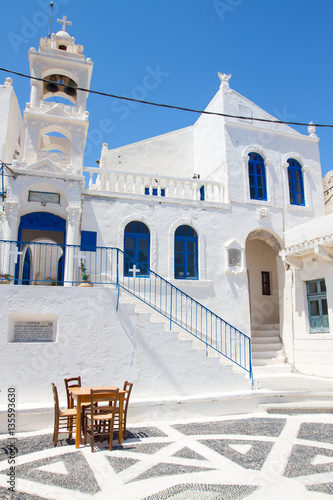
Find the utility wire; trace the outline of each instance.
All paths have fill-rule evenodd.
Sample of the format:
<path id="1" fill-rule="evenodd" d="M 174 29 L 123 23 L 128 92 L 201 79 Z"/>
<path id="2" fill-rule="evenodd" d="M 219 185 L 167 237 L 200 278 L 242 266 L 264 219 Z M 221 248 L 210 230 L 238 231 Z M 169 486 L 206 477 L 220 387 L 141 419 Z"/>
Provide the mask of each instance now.
<path id="1" fill-rule="evenodd" d="M 74 89 L 98 95 L 129 101 L 145 104 L 153 106 L 180 110 L 200 114 L 212 115 L 224 117 L 233 118 L 244 120 L 248 120 L 280 124 L 307 126 L 333 128 L 333 124 L 325 124 L 309 123 L 267 119 L 254 117 L 236 115 L 200 110 L 172 105 L 159 103 L 127 97 L 112 94 L 95 90 L 78 87 L 72 87 Z M 2 71 L 19 76 L 31 79 L 48 83 L 55 83 L 49 80 L 37 77 L 35 77 L 19 72 L 0 67 L 0 71 Z M 69 86 L 66 84 L 56 82 L 59 86 Z"/>

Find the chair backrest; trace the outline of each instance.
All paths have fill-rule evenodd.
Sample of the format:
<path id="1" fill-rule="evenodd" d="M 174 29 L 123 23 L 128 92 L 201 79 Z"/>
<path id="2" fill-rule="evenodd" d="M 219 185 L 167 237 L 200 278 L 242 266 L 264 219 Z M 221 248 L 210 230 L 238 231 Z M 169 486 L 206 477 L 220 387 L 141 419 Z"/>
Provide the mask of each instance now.
<path id="1" fill-rule="evenodd" d="M 106 402 L 109 404 L 105 407 L 109 413 L 111 410 L 114 415 L 115 411 L 118 398 L 119 393 L 118 389 L 111 390 L 111 389 L 107 390 L 103 389 L 91 389 L 90 396 L 91 414 L 95 414 L 99 412 L 104 407 L 97 404 L 101 402 Z"/>
<path id="2" fill-rule="evenodd" d="M 69 390 L 69 388 L 76 387 L 81 387 L 81 378 L 79 375 L 78 377 L 74 377 L 65 379 L 65 383 L 67 399 L 68 408 L 72 407 L 73 406 L 71 400 L 71 394 Z"/>
<path id="3" fill-rule="evenodd" d="M 129 400 L 133 385 L 134 384 L 127 381 L 125 381 L 124 385 L 123 390 L 127 392 L 125 393 L 124 398 L 124 411 L 128 410 L 127 409 L 128 404 Z"/>
<path id="4" fill-rule="evenodd" d="M 53 395 L 54 401 L 55 415 L 58 416 L 60 412 L 59 405 L 59 401 L 57 388 L 53 382 L 52 384 Z"/>

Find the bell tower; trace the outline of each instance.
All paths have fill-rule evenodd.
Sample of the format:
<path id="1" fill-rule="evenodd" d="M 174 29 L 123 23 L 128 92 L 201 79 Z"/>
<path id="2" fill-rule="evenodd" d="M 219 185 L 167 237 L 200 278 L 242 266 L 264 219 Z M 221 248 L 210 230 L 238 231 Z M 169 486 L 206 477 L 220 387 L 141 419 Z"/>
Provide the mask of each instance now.
<path id="1" fill-rule="evenodd" d="M 75 44 L 75 40 L 66 30 L 72 23 L 64 16 L 58 20 L 62 25 L 62 29 L 48 38 L 41 38 L 39 50 L 32 48 L 29 51 L 30 75 L 34 77 L 49 80 L 47 82 L 31 79 L 31 87 L 30 100 L 27 104 L 24 113 L 24 118 L 26 130 L 22 158 L 22 162 L 27 168 L 47 158 L 57 165 L 59 171 L 75 174 L 82 174 L 84 152 L 88 128 L 88 113 L 86 109 L 86 101 L 89 93 L 78 88 L 89 89 L 93 65 L 92 60 L 83 56 L 83 46 Z M 40 170 L 44 169 L 41 164 Z"/>

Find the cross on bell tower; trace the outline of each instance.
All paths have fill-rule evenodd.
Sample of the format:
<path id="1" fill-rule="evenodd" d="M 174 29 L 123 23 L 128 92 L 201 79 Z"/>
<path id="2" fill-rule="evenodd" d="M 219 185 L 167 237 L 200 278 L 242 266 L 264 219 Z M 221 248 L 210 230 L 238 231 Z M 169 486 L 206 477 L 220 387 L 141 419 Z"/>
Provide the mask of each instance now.
<path id="1" fill-rule="evenodd" d="M 57 19 L 57 22 L 61 24 L 62 24 L 62 31 L 66 32 L 66 26 L 69 25 L 67 26 L 72 26 L 72 22 L 71 21 L 67 21 L 67 16 L 64 15 L 62 19 Z"/>

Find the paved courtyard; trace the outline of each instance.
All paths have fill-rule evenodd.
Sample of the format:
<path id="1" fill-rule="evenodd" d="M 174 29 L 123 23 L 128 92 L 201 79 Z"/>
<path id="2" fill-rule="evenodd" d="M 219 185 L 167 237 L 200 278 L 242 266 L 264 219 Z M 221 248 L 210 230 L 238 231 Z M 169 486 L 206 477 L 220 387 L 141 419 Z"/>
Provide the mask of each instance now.
<path id="1" fill-rule="evenodd" d="M 16 436 L 15 493 L 8 491 L 9 452 L 9 439 L 0 439 L 0 499 L 57 499 L 182 500 L 216 500 L 273 500 L 277 499 L 310 500 L 333 498 L 333 414 L 319 414 L 288 416 L 259 414 L 218 418 L 211 420 L 198 419 L 194 422 L 169 422 L 139 426 L 128 429 L 128 438 L 121 447 L 114 441 L 114 450 L 110 453 L 106 445 L 98 443 L 95 453 L 91 453 L 90 446 L 82 446 L 79 450 L 75 449 L 74 442 L 62 435 L 56 448 L 52 446 L 51 434 L 41 434 L 33 433 Z"/>

